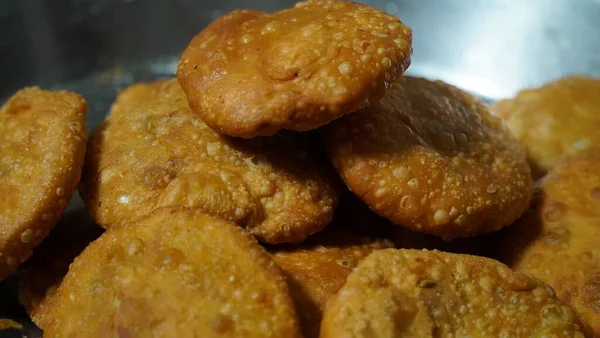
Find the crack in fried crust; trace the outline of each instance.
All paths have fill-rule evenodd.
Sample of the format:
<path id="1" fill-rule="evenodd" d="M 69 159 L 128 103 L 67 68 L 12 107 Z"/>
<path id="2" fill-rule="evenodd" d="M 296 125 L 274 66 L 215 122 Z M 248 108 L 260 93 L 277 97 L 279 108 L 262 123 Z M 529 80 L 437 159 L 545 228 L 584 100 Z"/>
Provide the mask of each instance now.
<path id="1" fill-rule="evenodd" d="M 540 177 L 566 159 L 594 148 L 600 149 L 600 95 L 600 79 L 578 76 L 563 78 L 540 87 L 521 91 L 513 98 L 498 101 L 491 109 L 503 118 L 515 136 L 526 148 L 534 176 Z"/>
<path id="2" fill-rule="evenodd" d="M 269 243 L 300 242 L 308 236 L 321 230 L 330 222 L 341 190 L 335 174 L 328 164 L 315 154 L 304 139 L 307 135 L 281 134 L 267 138 L 257 138 L 250 140 L 235 139 L 217 134 L 191 113 L 184 95 L 176 80 L 134 85 L 119 95 L 107 120 L 96 129 L 90 139 L 81 191 L 87 206 L 98 223 L 108 229 L 116 223 L 145 216 L 155 208 L 167 206 L 202 209 L 207 213 L 241 225 L 260 240 Z"/>
<path id="3" fill-rule="evenodd" d="M 300 337 L 296 314 L 283 277 L 277 267 L 262 247 L 242 229 L 234 224 L 213 218 L 197 211 L 162 208 L 131 227 L 117 227 L 110 229 L 90 245 L 75 260 L 57 291 L 56 302 L 52 312 L 52 319 L 45 332 L 46 337 L 113 336 L 130 337 L 149 336 L 178 337 Z"/>
<path id="4" fill-rule="evenodd" d="M 86 141 L 85 116 L 87 109 L 87 102 L 79 95 L 65 91 L 52 92 L 31 87 L 20 90 L 11 97 L 0 110 L 0 202 L 0 279 L 5 277 L 31 255 L 32 251 L 53 228 L 69 201 L 79 182 L 83 165 Z"/>
<path id="5" fill-rule="evenodd" d="M 532 192 L 532 180 L 524 151 L 498 118 L 491 115 L 483 104 L 473 97 L 454 87 L 439 81 L 435 82 L 424 79 L 405 76 L 398 80 L 381 101 L 332 123 L 322 129 L 326 147 L 335 167 L 349 188 L 378 213 L 395 223 L 416 231 L 440 236 L 447 240 L 457 237 L 468 237 L 498 230 L 516 220 L 529 205 Z"/>
<path id="6" fill-rule="evenodd" d="M 327 305 L 321 329 L 321 338 L 340 337 L 499 337 L 583 337 L 571 309 L 559 300 L 550 286 L 528 275 L 516 273 L 497 261 L 482 257 L 445 253 L 437 251 L 397 249 L 386 249 L 373 252 L 359 264 L 350 275 L 346 283 Z"/>
<path id="7" fill-rule="evenodd" d="M 223 134 L 247 138 L 272 135 L 283 129 L 303 131 L 318 127 L 380 99 L 390 85 L 410 64 L 412 33 L 398 18 L 366 5 L 337 1 L 309 1 L 297 3 L 295 7 L 272 14 L 250 10 L 234 11 L 214 21 L 195 37 L 183 53 L 177 71 L 179 81 L 187 95 L 191 107 L 210 127 Z"/>
<path id="8" fill-rule="evenodd" d="M 501 233 L 495 240 L 498 257 L 515 270 L 530 273 L 550 284 L 556 291 L 559 297 L 573 308 L 590 337 L 600 335 L 600 251 L 597 246 L 600 241 L 600 151 L 577 156 L 552 169 L 542 181 L 537 190 L 535 207 L 527 212 L 521 219 Z"/>

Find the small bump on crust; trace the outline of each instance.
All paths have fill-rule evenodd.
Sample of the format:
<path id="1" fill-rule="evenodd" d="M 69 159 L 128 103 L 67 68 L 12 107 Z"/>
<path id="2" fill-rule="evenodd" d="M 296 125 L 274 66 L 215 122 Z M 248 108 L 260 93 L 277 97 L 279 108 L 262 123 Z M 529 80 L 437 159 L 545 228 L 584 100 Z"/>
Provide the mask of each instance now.
<path id="1" fill-rule="evenodd" d="M 552 288 L 543 282 L 527 275 L 514 272 L 499 262 L 486 258 L 424 250 L 386 249 L 373 252 L 359 264 L 350 275 L 346 283 L 327 305 L 321 329 L 321 338 L 342 337 L 516 337 L 583 337 L 572 311 L 556 297 Z"/>
<path id="2" fill-rule="evenodd" d="M 57 292 L 51 320 L 45 331 L 45 337 L 87 336 L 92 337 L 112 336 L 131 337 L 150 336 L 173 337 L 178 336 L 227 337 L 300 337 L 296 314 L 283 277 L 275 264 L 253 238 L 236 225 L 207 216 L 197 211 L 161 209 L 131 227 L 118 227 L 109 230 L 89 246 L 75 259 Z"/>
<path id="3" fill-rule="evenodd" d="M 182 55 L 177 72 L 178 79 L 187 95 L 191 108 L 212 128 L 220 133 L 247 138 L 272 135 L 283 129 L 303 131 L 318 127 L 380 99 L 388 87 L 410 64 L 412 33 L 398 18 L 371 7 L 351 2 L 325 1 L 298 2 L 295 7 L 272 14 L 250 10 L 234 11 L 214 21 L 194 38 Z"/>
<path id="4" fill-rule="evenodd" d="M 574 76 L 561 79 L 538 88 L 534 88 L 521 91 L 513 98 L 499 101 L 491 108 L 493 112 L 504 118 L 510 129 L 518 140 L 526 147 L 534 176 L 541 177 L 548 171 L 568 158 L 594 148 L 600 149 L 600 95 L 600 79 L 580 76 Z"/>
<path id="5" fill-rule="evenodd" d="M 398 80 L 381 101 L 332 123 L 321 130 L 332 162 L 348 187 L 378 213 L 395 223 L 420 232 L 436 235 L 448 239 L 473 236 L 497 230 L 515 221 L 529 205 L 532 191 L 532 182 L 524 151 L 498 118 L 491 115 L 483 104 L 471 96 L 454 87 L 438 81 L 434 82 L 423 79 L 404 76 Z"/>
<path id="6" fill-rule="evenodd" d="M 210 214 L 238 224 L 262 241 L 270 243 L 300 242 L 308 236 L 321 230 L 330 222 L 340 194 L 339 182 L 325 160 L 314 154 L 303 136 L 292 133 L 248 140 L 230 138 L 217 134 L 191 113 L 184 95 L 176 80 L 136 85 L 120 94 L 108 119 L 93 132 L 89 143 L 81 191 L 87 206 L 95 220 L 104 227 L 110 228 L 113 224 L 142 217 L 158 207 L 170 206 L 201 209 Z"/>
<path id="7" fill-rule="evenodd" d="M 527 212 L 522 218 L 495 238 L 497 257 L 515 270 L 530 273 L 550 284 L 556 291 L 559 297 L 573 308 L 590 337 L 600 335 L 600 250 L 597 245 L 600 241 L 600 202 L 595 194 L 600 185 L 600 152 L 593 152 L 577 156 L 551 170 L 538 187 L 535 207 Z"/>
<path id="8" fill-rule="evenodd" d="M 0 279 L 4 278 L 31 255 L 33 250 L 52 229 L 68 204 L 79 182 L 83 165 L 86 141 L 85 115 L 87 111 L 87 104 L 82 96 L 66 91 L 48 91 L 33 87 L 20 90 L 0 108 L 0 196 Z"/>

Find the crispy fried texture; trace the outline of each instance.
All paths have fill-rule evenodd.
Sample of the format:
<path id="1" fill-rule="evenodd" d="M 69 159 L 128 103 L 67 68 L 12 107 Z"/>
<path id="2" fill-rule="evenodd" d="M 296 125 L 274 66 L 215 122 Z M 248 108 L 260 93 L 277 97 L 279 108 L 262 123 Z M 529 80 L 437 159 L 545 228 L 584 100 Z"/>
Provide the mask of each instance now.
<path id="1" fill-rule="evenodd" d="M 388 249 L 377 251 L 366 257 L 350 275 L 346 283 L 328 305 L 325 311 L 320 337 L 494 337 L 583 337 L 570 308 L 562 303 L 546 283 L 524 274 L 515 273 L 499 262 L 486 258 L 423 250 Z"/>
<path id="2" fill-rule="evenodd" d="M 282 128 L 303 131 L 318 127 L 380 99 L 388 87 L 410 64 L 412 33 L 398 18 L 371 7 L 351 2 L 331 1 L 308 1 L 298 3 L 294 8 L 281 11 L 271 15 L 263 12 L 246 10 L 233 12 L 214 21 L 194 38 L 182 55 L 177 72 L 179 81 L 187 95 L 191 108 L 211 127 L 221 133 L 244 138 L 273 135 Z"/>
<path id="3" fill-rule="evenodd" d="M 0 279 L 4 278 L 22 262 L 31 255 L 32 251 L 53 228 L 70 199 L 80 179 L 86 144 L 85 116 L 87 109 L 86 101 L 79 95 L 65 91 L 51 92 L 32 87 L 21 90 L 11 97 L 0 110 L 0 197 L 0 267 Z"/>
<path id="4" fill-rule="evenodd" d="M 52 319 L 45 332 L 46 337 L 140 337 L 144 336 L 167 337 L 300 337 L 296 315 L 283 276 L 265 251 L 242 229 L 231 223 L 207 216 L 198 211 L 159 209 L 133 227 L 117 227 L 109 230 L 89 246 L 75 259 L 57 292 Z"/>
<path id="5" fill-rule="evenodd" d="M 387 240 L 356 236 L 349 232 L 338 229 L 326 231 L 310 237 L 307 241 L 300 245 L 291 245 L 271 249 L 271 255 L 286 277 L 288 285 L 299 315 L 301 328 L 305 338 L 319 338 L 319 330 L 323 311 L 327 301 L 331 296 L 335 295 L 345 282 L 347 277 L 358 262 L 375 250 L 393 247 L 392 243 Z"/>
<path id="6" fill-rule="evenodd" d="M 102 229 L 96 225 L 84 209 L 67 212 L 58 223 L 51 233 L 35 251 L 33 255 L 18 269 L 19 287 L 19 299 L 36 325 L 44 329 L 50 321 L 52 307 L 55 302 L 56 292 L 68 270 L 69 266 L 73 261 L 85 248 L 91 242 L 100 236 Z"/>
<path id="7" fill-rule="evenodd" d="M 485 106 L 473 97 L 445 83 L 403 76 L 380 102 L 334 122 L 322 129 L 327 149 L 336 169 L 350 189 L 378 213 L 395 223 L 416 231 L 440 236 L 446 239 L 472 236 L 497 230 L 513 222 L 528 207 L 532 191 L 530 172 L 523 149 L 505 128 L 500 119 L 490 115 Z"/>
<path id="8" fill-rule="evenodd" d="M 579 317 L 590 336 L 600 336 L 600 241 L 600 154 L 585 155 L 573 159 L 568 162 L 553 169 L 543 180 L 536 195 L 536 206 L 514 225 L 504 231 L 497 240 L 500 259 L 516 270 L 530 273 L 552 285 L 560 298 L 571 306 Z"/>
<path id="9" fill-rule="evenodd" d="M 578 76 L 567 77 L 538 88 L 529 89 L 522 91 L 513 99 L 501 100 L 492 107 L 492 111 L 503 117 L 518 140 L 526 147 L 534 175 L 540 177 L 567 158 L 593 148 L 600 148 L 600 95 L 600 79 Z"/>
<path id="10" fill-rule="evenodd" d="M 290 134 L 247 140 L 235 139 L 218 135 L 190 112 L 186 99 L 175 79 L 168 81 L 134 86 L 131 91 L 126 89 L 117 100 L 118 109 L 94 132 L 90 140 L 83 180 L 82 195 L 95 220 L 101 225 L 108 228 L 122 220 L 130 220 L 145 216 L 155 208 L 164 206 L 200 208 L 208 213 L 239 224 L 263 242 L 273 243 L 302 241 L 309 235 L 323 229 L 331 220 L 339 195 L 339 185 L 330 169 L 303 142 L 300 135 Z M 144 89 L 153 95 L 143 94 Z"/>

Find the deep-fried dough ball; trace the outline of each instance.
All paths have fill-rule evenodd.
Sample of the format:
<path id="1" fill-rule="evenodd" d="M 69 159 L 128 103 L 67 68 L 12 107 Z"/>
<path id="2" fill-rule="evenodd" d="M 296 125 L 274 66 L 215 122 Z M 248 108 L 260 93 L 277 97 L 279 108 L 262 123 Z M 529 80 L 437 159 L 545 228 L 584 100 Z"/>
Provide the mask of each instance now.
<path id="1" fill-rule="evenodd" d="M 210 214 L 241 225 L 260 240 L 269 243 L 298 242 L 323 229 L 331 220 L 339 195 L 339 183 L 326 162 L 321 160 L 303 140 L 304 135 L 282 134 L 271 137 L 242 140 L 219 135 L 191 113 L 184 95 L 175 79 L 168 81 L 136 85 L 124 91 L 117 99 L 110 117 L 91 135 L 81 191 L 88 208 L 97 222 L 108 229 L 116 223 L 145 216 L 157 207 L 199 208 Z"/>
<path id="2" fill-rule="evenodd" d="M 505 127 L 500 119 L 491 115 L 483 104 L 473 97 L 454 87 L 439 81 L 435 82 L 424 79 L 404 76 L 398 80 L 381 101 L 332 123 L 322 130 L 326 146 L 334 165 L 348 187 L 375 211 L 395 223 L 416 231 L 440 236 L 446 239 L 472 236 L 494 231 L 512 223 L 528 208 L 532 190 L 532 181 L 524 150 Z"/>
<path id="3" fill-rule="evenodd" d="M 404 337 L 583 337 L 570 308 L 559 300 L 550 286 L 528 275 L 516 273 L 501 263 L 487 258 L 423 250 L 387 249 L 373 252 L 359 264 L 350 275 L 346 283 L 329 303 L 325 311 L 321 331 L 322 338 L 341 337 L 397 338 Z"/>
<path id="4" fill-rule="evenodd" d="M 157 210 L 134 226 L 112 228 L 91 244 L 75 259 L 57 292 L 50 322 L 45 329 L 45 337 L 242 337 L 300 337 L 296 314 L 283 277 L 275 264 L 253 238 L 237 225 L 205 215 L 197 211 L 165 209 Z"/>
<path id="5" fill-rule="evenodd" d="M 83 163 L 87 137 L 85 123 L 87 104 L 82 96 L 66 91 L 47 91 L 34 87 L 21 89 L 0 108 L 0 279 L 5 277 L 31 255 L 32 251 L 53 228 L 67 205 L 79 182 Z"/>
<path id="6" fill-rule="evenodd" d="M 560 163 L 566 158 L 586 151 L 593 148 L 600 149 L 600 83 L 600 79 L 578 76 L 561 79 L 538 88 L 524 90 L 517 94 L 515 98 L 498 101 L 491 110 L 503 117 L 516 137 L 527 149 L 534 176 L 539 177 Z"/>
<path id="7" fill-rule="evenodd" d="M 263 12 L 246 10 L 232 12 L 214 21 L 194 38 L 182 55 L 177 72 L 179 81 L 187 95 L 191 107 L 210 127 L 223 134 L 247 138 L 272 135 L 281 129 L 306 130 L 315 128 L 363 107 L 381 98 L 390 84 L 405 71 L 410 62 L 412 33 L 398 18 L 366 5 L 339 1 L 308 1 L 298 3 L 294 7 L 271 15 Z"/>
<path id="8" fill-rule="evenodd" d="M 536 206 L 514 225 L 502 232 L 496 240 L 499 258 L 517 271 L 528 272 L 550 284 L 556 291 L 559 297 L 573 308 L 590 337 L 600 335 L 600 157 L 600 153 L 592 153 L 574 157 L 567 162 L 552 169 L 541 182 L 536 197 Z"/>

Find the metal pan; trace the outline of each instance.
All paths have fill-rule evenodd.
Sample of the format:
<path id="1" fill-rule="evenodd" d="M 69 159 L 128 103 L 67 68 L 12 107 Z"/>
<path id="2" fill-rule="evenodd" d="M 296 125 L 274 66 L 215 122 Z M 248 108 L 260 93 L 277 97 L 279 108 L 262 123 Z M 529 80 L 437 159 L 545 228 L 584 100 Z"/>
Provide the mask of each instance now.
<path id="1" fill-rule="evenodd" d="M 105 116 L 111 103 L 119 89 L 132 83 L 173 76 L 179 54 L 193 35 L 218 16 L 237 8 L 249 8 L 271 11 L 293 6 L 294 0 L 240 0 L 218 1 L 192 0 L 2 0 L 0 6 L 0 102 L 23 86 L 36 84 L 46 88 L 64 88 L 83 94 L 89 102 L 88 129 L 94 128 Z M 510 96 L 520 89 L 541 84 L 565 75 L 576 74 L 600 75 L 600 0 L 365 0 L 364 2 L 397 15 L 414 30 L 414 54 L 409 73 L 449 82 L 489 100 Z M 0 331 L 0 337 L 41 337 L 41 332 L 32 325 L 17 301 L 14 276 L 0 283 L 0 318 L 11 318 L 23 324 L 25 328 Z M 76 197 L 69 208 L 81 207 L 81 201 Z"/>

